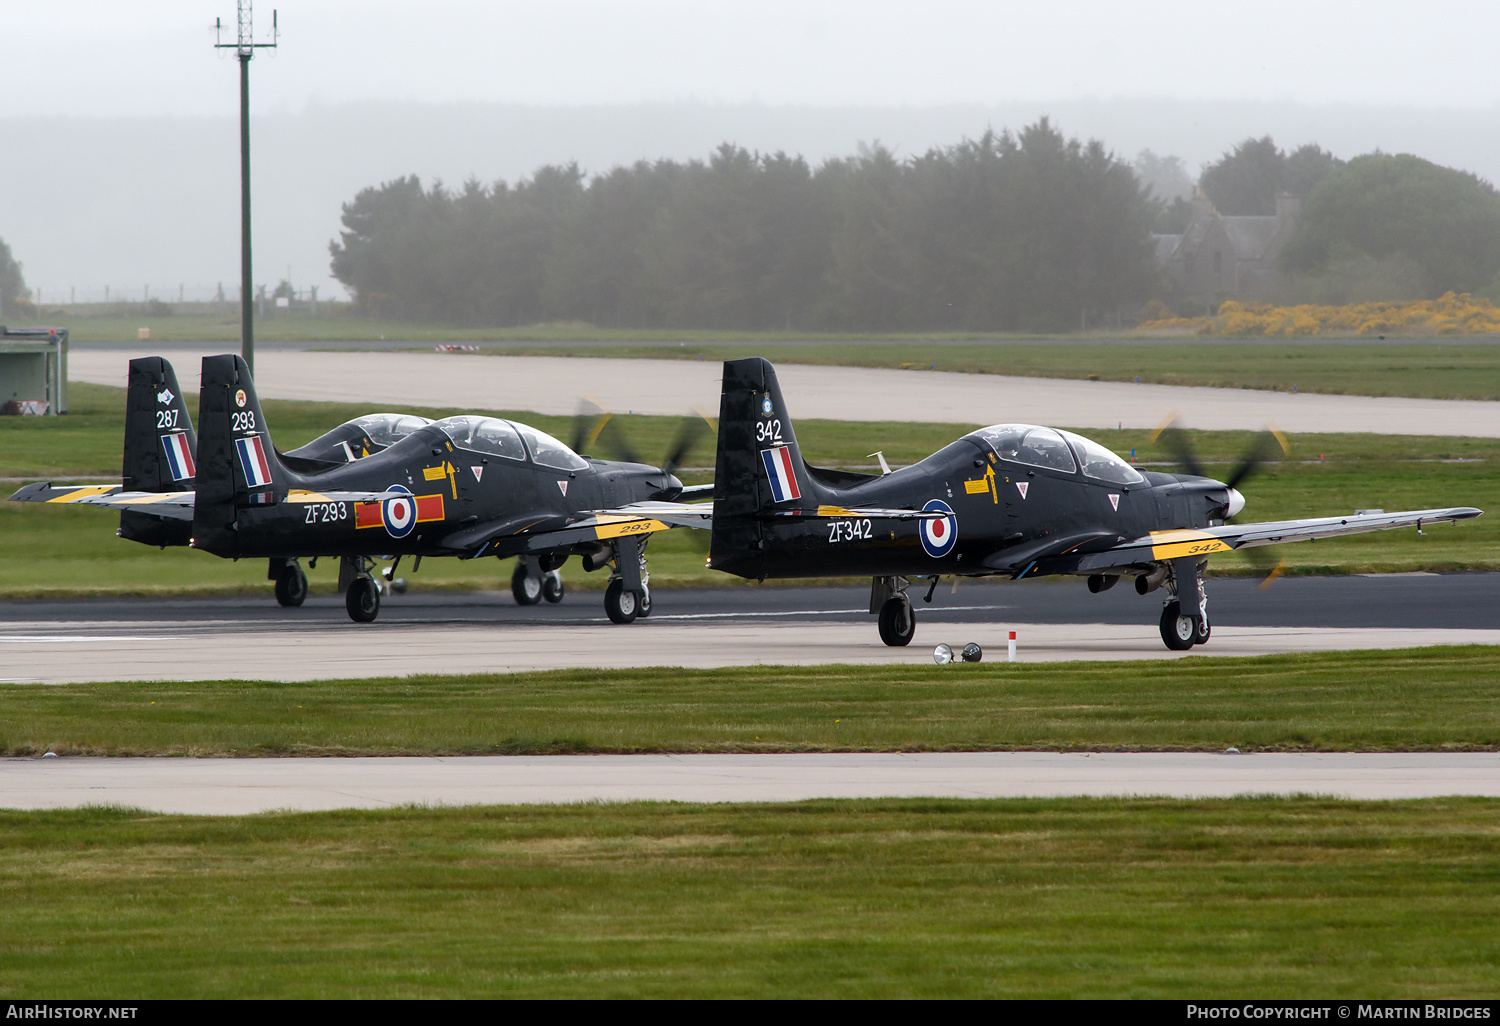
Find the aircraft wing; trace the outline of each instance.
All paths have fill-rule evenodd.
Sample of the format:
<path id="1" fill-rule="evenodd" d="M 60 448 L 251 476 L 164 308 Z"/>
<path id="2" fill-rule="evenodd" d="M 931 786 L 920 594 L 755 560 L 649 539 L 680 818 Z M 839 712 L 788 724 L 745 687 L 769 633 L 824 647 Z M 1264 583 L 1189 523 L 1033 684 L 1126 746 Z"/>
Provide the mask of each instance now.
<path id="1" fill-rule="evenodd" d="M 442 543 L 447 548 L 472 551 L 473 556 L 509 556 L 547 552 L 587 542 L 609 540 L 625 536 L 647 535 L 679 527 L 707 528 L 711 526 L 712 503 L 639 502 L 612 509 L 591 511 L 583 518 L 569 522 L 560 517 L 547 515 L 472 527 L 445 537 Z"/>
<path id="2" fill-rule="evenodd" d="M 9 501 L 23 501 L 84 504 L 99 507 L 137 512 L 166 519 L 192 520 L 194 515 L 195 491 L 163 492 L 125 491 L 121 485 L 57 486 L 47 483 L 26 485 L 11 496 Z M 406 496 L 406 492 L 390 491 L 373 492 L 343 491 L 313 492 L 293 489 L 284 500 L 291 503 L 360 502 L 375 502 Z"/>
<path id="3" fill-rule="evenodd" d="M 1469 506 L 1412 511 L 1358 513 L 1345 516 L 1217 526 L 1208 528 L 1154 532 L 1144 537 L 1108 542 L 1104 539 L 1081 543 L 1072 550 L 1034 554 L 1032 567 L 1021 569 L 1017 576 L 1026 576 L 1031 569 L 1037 574 L 1091 573 L 1152 563 L 1182 557 L 1201 556 L 1259 546 L 1314 540 L 1369 532 L 1460 521 L 1480 516 L 1483 511 Z M 986 559 L 987 566 L 1002 554 Z"/>
<path id="4" fill-rule="evenodd" d="M 54 486 L 48 483 L 26 485 L 11 496 L 9 501 L 23 501 L 57 503 L 82 504 L 113 509 L 128 510 L 169 519 L 192 520 L 195 495 L 193 491 L 171 492 L 152 492 L 126 491 L 119 485 L 69 486 Z"/>

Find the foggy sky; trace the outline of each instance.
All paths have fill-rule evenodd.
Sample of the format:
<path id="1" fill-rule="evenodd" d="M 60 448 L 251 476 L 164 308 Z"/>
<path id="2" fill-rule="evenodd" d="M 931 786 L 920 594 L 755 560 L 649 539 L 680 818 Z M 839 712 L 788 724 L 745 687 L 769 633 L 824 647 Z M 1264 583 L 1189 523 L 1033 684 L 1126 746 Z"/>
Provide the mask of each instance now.
<path id="1" fill-rule="evenodd" d="M 827 105 L 919 105 L 1129 97 L 1484 107 L 1500 102 L 1500 79 L 1492 73 L 1500 7 L 1484 0 L 1334 0 L 1216 4 L 1175 0 L 1057 0 L 1044 4 L 1006 0 L 583 0 L 314 0 L 263 0 L 256 9 L 257 41 L 268 38 L 273 6 L 280 9 L 283 47 L 257 59 L 253 93 L 258 111 L 361 100 L 468 101 L 553 105 L 682 101 Z M 0 97 L 0 115 L 209 116 L 235 109 L 233 59 L 212 49 L 214 18 L 234 26 L 234 0 L 0 0 L 0 51 L 40 62 L 35 75 L 10 75 Z"/>
<path id="2" fill-rule="evenodd" d="M 253 62 L 257 281 L 329 285 L 327 243 L 338 233 L 339 205 L 360 189 L 408 172 L 449 181 L 515 179 L 546 163 L 577 161 L 590 172 L 638 159 L 703 157 L 720 141 L 803 154 L 815 162 L 878 138 L 904 156 L 1049 114 L 1065 134 L 1099 138 L 1127 159 L 1143 148 L 1183 157 L 1193 172 L 1248 135 L 1273 134 L 1284 148 L 1315 140 L 1345 158 L 1370 150 L 1405 151 L 1500 179 L 1500 82 L 1489 51 L 1500 23 L 1500 5 L 1473 2 L 1262 4 L 937 2 L 577 0 L 535 2 L 287 0 L 280 7 L 281 48 Z M 237 75 L 234 59 L 213 49 L 215 16 L 234 25 L 234 0 L 0 0 L 0 50 L 8 57 L 0 114 L 0 232 L 49 302 L 70 285 L 172 293 L 176 286 L 238 282 Z M 272 1 L 256 7 L 257 41 L 268 40 Z"/>

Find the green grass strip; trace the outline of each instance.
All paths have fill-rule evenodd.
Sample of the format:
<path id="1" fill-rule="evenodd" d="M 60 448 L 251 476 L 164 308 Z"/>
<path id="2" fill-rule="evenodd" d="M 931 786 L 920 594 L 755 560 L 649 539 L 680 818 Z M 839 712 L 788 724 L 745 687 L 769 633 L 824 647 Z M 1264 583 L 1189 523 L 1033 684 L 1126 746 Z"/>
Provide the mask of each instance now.
<path id="1" fill-rule="evenodd" d="M 1031 749 L 1092 750 L 1455 750 L 1500 748 L 1500 648 L 1475 646 L 1238 658 L 1191 658 L 1174 661 L 1072 663 L 598 670 L 297 683 L 223 681 L 63 685 L 0 684 L 0 753 L 116 755 L 409 755 L 697 752 L 939 751 Z"/>
<path id="2" fill-rule="evenodd" d="M 820 801 L 782 805 L 639 804 L 425 809 L 198 818 L 101 809 L 0 814 L 0 989 L 12 1000 L 47 997 L 181 998 L 699 997 L 972 998 L 1492 998 L 1500 986 L 1499 801 L 1467 798 L 1385 803 L 1302 798 L 1215 800 Z"/>

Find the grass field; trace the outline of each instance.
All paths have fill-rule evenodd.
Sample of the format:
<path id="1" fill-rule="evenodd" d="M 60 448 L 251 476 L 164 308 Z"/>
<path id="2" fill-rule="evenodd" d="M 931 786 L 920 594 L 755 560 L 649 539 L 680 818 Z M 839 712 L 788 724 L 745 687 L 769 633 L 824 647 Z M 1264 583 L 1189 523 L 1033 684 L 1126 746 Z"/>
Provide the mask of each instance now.
<path id="1" fill-rule="evenodd" d="M 1288 800 L 829 801 L 769 806 L 646 804 L 393 810 L 208 819 L 107 810 L 0 814 L 0 988 L 10 998 L 104 995 L 114 998 L 755 997 L 1493 998 L 1500 981 L 1500 848 L 1496 844 L 1497 801 L 1472 798 L 1372 804 L 1307 798 Z"/>
<path id="2" fill-rule="evenodd" d="M 1267 520 L 1342 513 L 1360 508 L 1407 509 L 1460 505 L 1500 510 L 1500 439 L 1319 434 L 1291 437 L 1291 457 L 1268 467 L 1244 487 L 1251 504 L 1244 517 Z M 162 551 L 114 538 L 115 517 L 100 509 L 0 503 L 0 579 L 8 597 L 51 595 L 270 592 L 262 561 L 233 562 L 181 548 Z M 72 392 L 75 412 L 64 418 L 0 418 L 0 474 L 6 494 L 25 480 L 119 479 L 124 389 L 77 384 Z M 1278 548 L 1293 573 L 1493 569 L 1500 566 L 1500 518 L 1493 514 L 1473 522 L 1429 529 L 1425 538 L 1403 530 Z M 941 424 L 862 424 L 807 420 L 798 422 L 799 439 L 809 460 L 824 465 L 866 465 L 871 448 L 882 447 L 895 465 L 915 462 L 960 435 L 964 428 Z M 657 586 L 735 583 L 739 580 L 705 569 L 703 533 L 673 530 L 650 544 L 652 581 Z M 270 400 L 263 404 L 278 447 L 291 449 L 372 406 Z M 507 588 L 510 562 L 432 559 L 411 580 L 412 588 Z M 1195 432 L 1194 444 L 1208 471 L 1227 474 L 1253 440 L 1246 432 Z M 681 422 L 673 417 L 621 417 L 640 454 L 652 460 L 668 451 Z M 1170 456 L 1152 445 L 1148 431 L 1091 431 L 1086 433 L 1121 454 L 1166 461 Z M 1265 549 L 1255 554 L 1218 556 L 1210 565 L 1212 573 L 1267 572 Z M 575 430 L 571 419 L 523 413 L 517 417 L 568 440 Z M 336 584 L 337 561 L 324 561 L 309 576 L 314 591 L 331 592 Z M 564 572 L 571 588 L 604 587 L 604 574 L 586 575 L 574 567 Z M 712 465 L 712 439 L 707 439 L 689 462 Z M 682 473 L 688 482 L 709 480 L 709 473 Z M 435 418 L 458 410 L 416 409 Z"/>
<path id="3" fill-rule="evenodd" d="M 593 753 L 1187 749 L 1192 750 L 1443 750 L 1500 748 L 1500 648 L 1441 647 L 1428 649 L 1149 662 L 727 668 L 723 669 L 572 670 L 540 673 L 281 683 L 227 681 L 81 684 L 47 687 L 0 683 L 0 754 L 159 755 L 421 755 Z"/>

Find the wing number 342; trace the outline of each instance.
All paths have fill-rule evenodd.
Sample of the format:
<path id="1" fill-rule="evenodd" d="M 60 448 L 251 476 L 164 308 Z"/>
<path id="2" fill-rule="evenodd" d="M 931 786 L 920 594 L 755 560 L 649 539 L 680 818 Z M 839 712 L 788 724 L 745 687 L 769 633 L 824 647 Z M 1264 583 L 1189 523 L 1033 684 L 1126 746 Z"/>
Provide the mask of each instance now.
<path id="1" fill-rule="evenodd" d="M 782 437 L 782 426 L 779 419 L 758 421 L 756 436 L 757 442 L 780 441 Z"/>
<path id="2" fill-rule="evenodd" d="M 872 536 L 872 528 L 870 519 L 857 519 L 853 520 L 833 520 L 829 522 L 829 543 L 836 543 L 857 540 L 869 540 Z"/>

